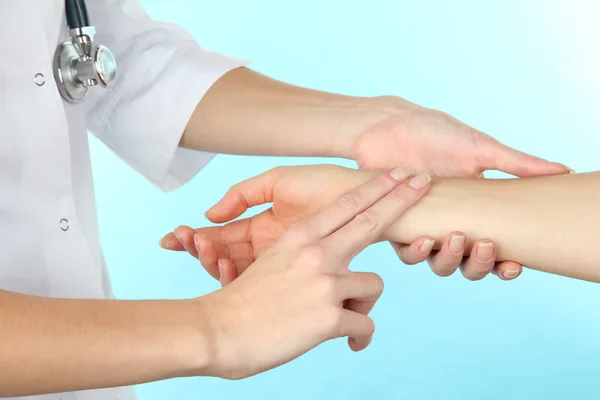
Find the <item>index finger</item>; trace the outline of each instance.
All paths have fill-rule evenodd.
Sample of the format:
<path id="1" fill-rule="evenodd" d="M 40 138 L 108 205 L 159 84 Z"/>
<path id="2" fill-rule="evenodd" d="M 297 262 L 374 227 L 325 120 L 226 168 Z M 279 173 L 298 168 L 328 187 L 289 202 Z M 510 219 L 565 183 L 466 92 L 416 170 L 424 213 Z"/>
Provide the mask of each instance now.
<path id="1" fill-rule="evenodd" d="M 399 167 L 386 174 L 382 174 L 375 177 L 339 197 L 334 203 L 330 205 L 303 224 L 311 240 L 319 240 L 331 234 L 349 222 L 358 214 L 362 212 L 382 198 L 398 185 L 405 182 L 409 177 L 412 171 L 407 167 Z"/>
<path id="2" fill-rule="evenodd" d="M 358 214 L 348 223 L 332 234 L 320 241 L 324 246 L 342 257 L 351 259 L 369 245 L 377 241 L 381 234 L 405 212 L 422 198 L 428 190 L 431 177 L 426 174 L 422 174 L 398 186 L 366 210 Z"/>

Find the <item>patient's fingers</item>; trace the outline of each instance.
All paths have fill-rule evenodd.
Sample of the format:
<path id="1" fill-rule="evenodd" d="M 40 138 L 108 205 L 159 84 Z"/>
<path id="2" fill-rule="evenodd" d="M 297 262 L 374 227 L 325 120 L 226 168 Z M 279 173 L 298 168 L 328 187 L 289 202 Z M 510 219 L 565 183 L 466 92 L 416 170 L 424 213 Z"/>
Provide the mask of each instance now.
<path id="1" fill-rule="evenodd" d="M 225 244 L 221 242 L 211 241 L 208 237 L 201 232 L 194 236 L 198 257 L 201 264 L 208 273 L 216 279 L 220 280 L 219 266 L 218 261 L 225 259 L 233 263 L 237 270 L 244 271 L 253 261 L 253 251 L 251 243 L 242 241 Z"/>
<path id="2" fill-rule="evenodd" d="M 173 231 L 174 235 L 183 247 L 184 250 L 188 252 L 192 256 L 197 258 L 198 256 L 195 244 L 193 239 L 196 232 L 191 227 L 187 226 L 180 226 Z"/>
<path id="3" fill-rule="evenodd" d="M 480 280 L 487 276 L 494 268 L 496 257 L 495 246 L 490 240 L 481 240 L 476 242 L 475 242 L 472 248 L 470 257 L 461 265 L 461 272 L 465 278 L 473 281 Z"/>
<path id="4" fill-rule="evenodd" d="M 185 251 L 185 249 L 183 245 L 179 239 L 175 236 L 174 232 L 169 232 L 160 240 L 159 244 L 163 249 L 175 251 Z"/>
<path id="5" fill-rule="evenodd" d="M 501 280 L 512 280 L 519 276 L 522 272 L 523 268 L 520 264 L 510 261 L 504 261 L 496 264 L 496 265 L 493 271 L 494 275 L 498 276 Z"/>
<path id="6" fill-rule="evenodd" d="M 235 280 L 239 276 L 237 268 L 235 264 L 231 260 L 225 259 L 220 259 L 218 262 L 219 274 L 220 278 L 219 278 L 222 288 L 228 285 Z"/>

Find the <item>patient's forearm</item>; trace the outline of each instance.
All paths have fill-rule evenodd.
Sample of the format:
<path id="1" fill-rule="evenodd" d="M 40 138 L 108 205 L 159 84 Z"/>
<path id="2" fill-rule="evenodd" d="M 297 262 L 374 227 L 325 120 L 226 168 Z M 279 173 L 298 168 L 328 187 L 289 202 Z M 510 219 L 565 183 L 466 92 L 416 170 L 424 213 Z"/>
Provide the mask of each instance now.
<path id="1" fill-rule="evenodd" d="M 497 247 L 498 260 L 513 260 L 534 269 L 585 280 L 600 282 L 600 247 L 597 242 L 600 237 L 600 173 L 583 174 L 521 179 L 491 180 L 446 179 L 433 181 L 429 194 L 402 217 L 387 231 L 382 239 L 408 243 L 422 235 L 430 235 L 436 238 L 436 249 L 447 234 L 453 231 L 462 231 L 468 236 L 468 250 L 475 239 L 492 239 Z M 369 178 L 373 173 L 359 171 L 354 179 L 357 184 Z"/>

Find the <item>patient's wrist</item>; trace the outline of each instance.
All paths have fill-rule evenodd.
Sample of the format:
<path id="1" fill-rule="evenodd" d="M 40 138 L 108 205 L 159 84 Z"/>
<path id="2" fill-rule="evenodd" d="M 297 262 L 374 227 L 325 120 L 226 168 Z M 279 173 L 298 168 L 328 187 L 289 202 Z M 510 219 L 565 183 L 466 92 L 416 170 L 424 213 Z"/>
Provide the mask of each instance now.
<path id="1" fill-rule="evenodd" d="M 383 234 L 382 240 L 394 241 L 407 244 L 422 236 L 432 236 L 436 241 L 434 249 L 439 249 L 444 238 L 450 233 L 455 231 L 464 232 L 467 236 L 466 250 L 469 251 L 474 241 L 482 239 L 494 239 L 486 237 L 490 231 L 490 226 L 486 225 L 486 221 L 482 221 L 482 215 L 491 216 L 498 210 L 502 208 L 506 199 L 496 183 L 481 180 L 461 179 L 434 179 L 427 195 L 404 214 Z"/>
<path id="2" fill-rule="evenodd" d="M 433 178 L 429 192 L 416 204 L 412 207 L 384 232 L 379 241 L 392 241 L 408 244 L 423 236 L 430 236 L 437 240 L 434 249 L 439 249 L 442 241 L 450 232 L 459 231 L 467 235 L 466 251 L 469 251 L 474 241 L 482 239 L 496 239 L 488 236 L 493 233 L 497 234 L 506 231 L 502 218 L 502 211 L 508 207 L 514 210 L 516 206 L 509 206 L 517 200 L 523 205 L 523 197 L 518 195 L 521 185 L 503 181 L 475 179 L 447 179 Z M 340 193 L 336 193 L 336 197 L 349 190 L 364 183 L 384 171 L 343 169 L 335 186 Z"/>

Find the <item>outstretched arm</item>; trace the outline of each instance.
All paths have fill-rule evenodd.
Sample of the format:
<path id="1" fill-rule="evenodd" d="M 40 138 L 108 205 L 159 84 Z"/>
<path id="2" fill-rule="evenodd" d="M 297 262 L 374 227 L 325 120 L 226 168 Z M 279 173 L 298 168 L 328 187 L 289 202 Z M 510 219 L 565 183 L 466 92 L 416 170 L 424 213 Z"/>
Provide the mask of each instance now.
<path id="1" fill-rule="evenodd" d="M 483 246 L 488 246 L 497 260 L 513 260 L 533 269 L 585 280 L 600 282 L 600 246 L 595 245 L 596 238 L 600 236 L 600 172 L 583 174 L 517 179 L 490 180 L 474 179 L 434 179 L 429 193 L 385 232 L 380 239 L 425 246 L 426 235 L 435 241 L 434 248 L 449 247 L 451 241 L 443 238 L 452 231 L 465 232 L 467 239 L 467 254 L 475 242 L 475 254 Z M 344 193 L 372 177 L 377 172 L 321 165 L 317 166 L 278 168 L 236 185 L 206 215 L 214 223 L 224 223 L 239 217 L 247 208 L 267 202 L 273 202 L 273 208 L 249 219 L 236 221 L 223 227 L 202 228 L 195 230 L 199 257 L 203 265 L 213 276 L 218 277 L 217 260 L 221 260 L 226 270 L 233 260 L 239 274 L 271 244 L 290 225 L 308 218 Z M 438 275 L 450 275 L 457 267 L 441 263 L 435 266 Z M 172 234 L 163 239 L 163 247 L 174 247 L 177 240 Z M 470 270 L 470 279 L 482 279 L 486 272 L 479 274 L 467 265 L 464 270 Z M 189 241 L 195 232 L 187 227 Z M 487 266 L 483 263 L 470 265 L 479 268 Z M 185 230 L 178 230 L 180 238 Z"/>
<path id="2" fill-rule="evenodd" d="M 595 241 L 600 235 L 600 172 L 575 175 L 501 180 L 470 180 L 450 179 L 433 182 L 431 193 L 386 232 L 385 238 L 406 243 L 426 233 L 439 240 L 450 230 L 459 230 L 465 232 L 468 238 L 474 240 L 487 238 L 494 241 L 498 260 L 513 260 L 533 269 L 584 280 L 600 282 L 600 248 Z M 357 183 L 366 178 L 358 171 L 355 178 Z"/>
<path id="3" fill-rule="evenodd" d="M 426 108 L 394 96 L 360 97 L 343 95 L 305 88 L 281 82 L 245 68 L 237 68 L 225 74 L 213 84 L 200 101 L 188 122 L 180 142 L 181 147 L 218 153 L 254 155 L 339 157 L 355 160 L 361 168 L 382 170 L 405 164 L 415 167 L 415 173 L 428 173 L 433 176 L 448 177 L 476 177 L 486 170 L 499 170 L 519 177 L 568 173 L 568 168 L 512 149 L 483 133 L 442 112 Z M 511 260 L 496 264 L 495 273 L 506 278 L 514 278 L 522 268 Z M 451 256 L 444 250 L 432 258 L 431 267 L 452 262 L 457 268 L 462 257 Z M 399 253 L 405 262 L 415 258 L 403 249 Z M 466 259 L 470 265 L 475 259 Z"/>
<path id="4" fill-rule="evenodd" d="M 409 243 L 424 235 L 430 235 L 436 242 L 433 249 L 438 249 L 448 232 L 457 231 L 464 232 L 468 240 L 465 248 L 470 249 L 475 240 L 488 239 L 494 241 L 497 260 L 513 260 L 529 268 L 588 281 L 600 282 L 600 247 L 595 243 L 600 234 L 600 172 L 517 179 L 486 180 L 480 179 L 439 179 L 432 182 L 430 192 L 386 231 L 381 239 Z M 343 193 L 374 176 L 375 172 L 343 169 L 335 183 L 335 192 Z"/>

